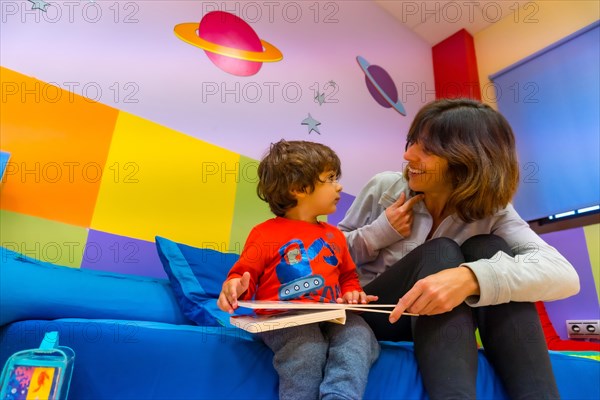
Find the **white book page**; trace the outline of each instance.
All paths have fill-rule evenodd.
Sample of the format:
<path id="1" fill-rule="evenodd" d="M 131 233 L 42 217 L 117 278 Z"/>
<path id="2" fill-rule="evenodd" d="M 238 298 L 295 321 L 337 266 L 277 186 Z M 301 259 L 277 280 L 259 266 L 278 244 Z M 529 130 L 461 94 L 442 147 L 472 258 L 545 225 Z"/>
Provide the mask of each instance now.
<path id="1" fill-rule="evenodd" d="M 253 309 L 268 309 L 272 310 L 285 309 L 306 309 L 310 310 L 343 309 L 353 311 L 373 312 L 390 314 L 392 309 L 397 305 L 393 304 L 358 304 L 336 303 L 303 302 L 297 301 L 277 301 L 255 300 L 253 301 L 238 301 L 238 306 Z M 406 312 L 401 315 L 418 316 L 418 314 L 408 313 Z"/>
<path id="2" fill-rule="evenodd" d="M 238 301 L 238 306 L 254 309 L 336 309 L 359 308 L 394 308 L 396 304 L 363 304 L 331 303 L 306 302 L 292 301 L 279 301 L 257 300 L 252 301 Z"/>

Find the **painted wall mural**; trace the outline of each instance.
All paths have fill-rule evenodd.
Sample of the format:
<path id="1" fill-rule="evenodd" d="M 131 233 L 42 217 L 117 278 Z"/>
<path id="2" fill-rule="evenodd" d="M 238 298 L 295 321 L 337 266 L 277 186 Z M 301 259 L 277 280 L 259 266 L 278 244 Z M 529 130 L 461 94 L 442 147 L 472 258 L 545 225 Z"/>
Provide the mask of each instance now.
<path id="1" fill-rule="evenodd" d="M 0 70 L 1 99 L 0 118 L 0 148 L 5 169 L 0 188 L 1 245 L 35 258 L 72 267 L 165 277 L 153 243 L 155 234 L 194 246 L 239 253 L 250 227 L 272 215 L 256 195 L 256 166 L 269 144 L 282 138 L 312 140 L 331 146 L 341 158 L 343 193 L 337 212 L 328 219 L 336 224 L 366 181 L 377 172 L 402 169 L 406 133 L 418 108 L 436 97 L 430 46 L 371 1 L 289 1 L 273 2 L 164 0 L 82 1 L 1 1 Z M 580 243 L 597 239 L 598 226 L 577 233 Z M 231 38 L 230 29 L 234 19 L 241 38 Z M 228 22 L 220 26 L 223 14 L 231 15 Z M 178 33 L 180 23 L 189 29 Z"/>
<path id="2" fill-rule="evenodd" d="M 315 140 L 335 148 L 342 161 L 344 191 L 338 212 L 328 218 L 333 223 L 339 221 L 359 188 L 377 171 L 402 168 L 402 151 L 409 120 L 378 105 L 365 83 L 365 73 L 356 62 L 357 53 L 386 66 L 389 81 L 394 88 L 393 104 L 406 104 L 409 118 L 428 98 L 402 98 L 402 84 L 413 82 L 434 86 L 429 46 L 371 2 L 231 2 L 171 1 L 87 2 L 3 2 L 1 50 L 2 115 L 2 150 L 11 154 L 1 190 L 2 244 L 12 250 L 67 266 L 165 277 L 154 247 L 155 234 L 188 244 L 239 253 L 250 227 L 272 215 L 255 194 L 257 162 L 271 143 L 282 138 Z M 356 27 L 368 19 L 374 26 L 359 32 Z"/>

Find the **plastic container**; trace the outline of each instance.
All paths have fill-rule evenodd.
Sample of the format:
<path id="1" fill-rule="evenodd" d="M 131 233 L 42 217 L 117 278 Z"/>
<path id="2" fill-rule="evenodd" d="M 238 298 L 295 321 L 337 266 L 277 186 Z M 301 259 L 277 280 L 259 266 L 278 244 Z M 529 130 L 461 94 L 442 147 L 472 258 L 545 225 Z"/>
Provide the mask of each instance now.
<path id="1" fill-rule="evenodd" d="M 58 332 L 47 332 L 39 348 L 20 351 L 12 355 L 7 361 L 2 373 L 0 381 L 1 385 L 0 394 L 0 400 L 42 400 L 53 399 L 57 400 L 67 399 L 74 361 L 75 354 L 69 347 L 59 346 L 59 337 Z"/>

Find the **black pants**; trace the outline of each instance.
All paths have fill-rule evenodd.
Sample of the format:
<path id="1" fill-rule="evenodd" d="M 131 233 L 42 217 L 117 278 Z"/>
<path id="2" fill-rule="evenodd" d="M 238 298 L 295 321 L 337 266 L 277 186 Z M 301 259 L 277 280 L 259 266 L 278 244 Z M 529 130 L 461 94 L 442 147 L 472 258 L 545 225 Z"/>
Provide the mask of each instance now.
<path id="1" fill-rule="evenodd" d="M 477 347 L 474 331 L 478 327 L 486 356 L 496 371 L 511 399 L 558 399 L 559 395 L 552 369 L 544 336 L 534 303 L 511 302 L 505 304 L 473 308 L 463 303 L 447 313 L 431 316 L 408 317 L 404 316 L 395 324 L 390 324 L 385 314 L 363 313 L 363 317 L 371 327 L 379 340 L 404 341 L 414 341 L 415 353 L 426 391 L 431 399 L 476 399 Z M 445 269 L 456 267 L 462 263 L 486 258 L 491 259 L 500 250 L 512 256 L 512 250 L 503 239 L 493 235 L 479 235 L 469 239 L 461 246 L 449 238 L 438 238 L 425 243 L 415 249 L 364 288 L 366 293 L 379 296 L 378 304 L 394 304 L 411 288 L 417 280 Z"/>

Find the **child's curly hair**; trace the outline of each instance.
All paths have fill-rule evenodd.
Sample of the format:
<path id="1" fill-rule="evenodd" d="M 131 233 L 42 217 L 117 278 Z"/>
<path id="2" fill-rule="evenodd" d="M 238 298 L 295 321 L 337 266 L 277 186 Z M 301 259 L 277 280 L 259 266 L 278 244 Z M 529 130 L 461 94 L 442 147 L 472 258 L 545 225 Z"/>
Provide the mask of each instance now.
<path id="1" fill-rule="evenodd" d="M 263 158 L 258 167 L 258 174 L 259 180 L 257 190 L 258 197 L 268 203 L 271 210 L 276 216 L 284 216 L 286 211 L 296 206 L 297 201 L 292 191 L 305 191 L 309 193 L 315 189 L 315 185 L 319 180 L 320 174 L 327 171 L 332 171 L 337 177 L 341 176 L 341 164 L 338 156 L 332 149 L 325 145 L 318 143 L 306 141 L 287 141 L 282 139 L 278 142 L 271 144 L 269 151 Z"/>

